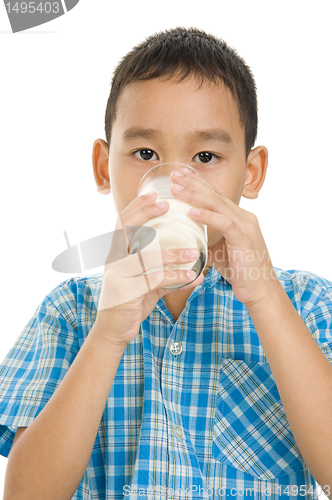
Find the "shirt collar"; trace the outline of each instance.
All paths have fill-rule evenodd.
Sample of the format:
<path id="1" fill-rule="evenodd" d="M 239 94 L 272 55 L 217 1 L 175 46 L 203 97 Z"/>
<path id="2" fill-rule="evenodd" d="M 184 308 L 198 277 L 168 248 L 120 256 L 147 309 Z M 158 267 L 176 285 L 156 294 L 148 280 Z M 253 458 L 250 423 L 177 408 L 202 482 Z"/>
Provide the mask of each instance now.
<path id="1" fill-rule="evenodd" d="M 222 281 L 229 286 L 231 286 L 227 282 L 222 276 L 215 268 L 211 267 L 207 273 L 202 283 L 194 288 L 192 292 L 187 301 L 187 303 L 191 302 L 196 296 L 202 293 L 206 290 L 215 286 L 218 281 Z M 167 316 L 167 317 L 171 317 L 165 302 L 165 301 L 163 296 L 157 303 L 155 307 L 163 314 Z"/>

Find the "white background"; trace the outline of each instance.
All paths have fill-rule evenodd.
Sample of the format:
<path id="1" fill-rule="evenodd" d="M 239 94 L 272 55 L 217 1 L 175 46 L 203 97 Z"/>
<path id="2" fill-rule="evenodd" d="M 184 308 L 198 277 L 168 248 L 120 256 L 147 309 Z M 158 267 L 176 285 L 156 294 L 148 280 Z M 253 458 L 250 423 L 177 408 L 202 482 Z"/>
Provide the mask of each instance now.
<path id="1" fill-rule="evenodd" d="M 331 241 L 331 206 L 330 197 L 332 181 L 331 138 L 332 101 L 331 96 L 331 10 L 329 1 L 222 1 L 167 0 L 164 4 L 150 0 L 134 1 L 83 0 L 69 13 L 45 25 L 12 35 L 3 2 L 0 3 L 0 48 L 1 58 L 0 103 L 1 225 L 2 229 L 1 262 L 1 303 L 0 361 L 4 357 L 44 296 L 62 281 L 72 276 L 56 273 L 51 266 L 53 259 L 66 248 L 63 231 L 67 231 L 71 245 L 113 229 L 114 213 L 112 197 L 97 194 L 92 173 L 91 155 L 94 138 L 104 137 L 104 115 L 113 70 L 123 55 L 150 34 L 177 26 L 196 27 L 226 40 L 250 65 L 256 78 L 259 102 L 259 132 L 256 145 L 263 144 L 269 149 L 269 166 L 265 185 L 256 201 L 244 200 L 241 206 L 257 215 L 274 265 L 286 269 L 301 269 L 313 272 L 332 280 Z M 0 456 L 0 492 L 7 460 Z"/>

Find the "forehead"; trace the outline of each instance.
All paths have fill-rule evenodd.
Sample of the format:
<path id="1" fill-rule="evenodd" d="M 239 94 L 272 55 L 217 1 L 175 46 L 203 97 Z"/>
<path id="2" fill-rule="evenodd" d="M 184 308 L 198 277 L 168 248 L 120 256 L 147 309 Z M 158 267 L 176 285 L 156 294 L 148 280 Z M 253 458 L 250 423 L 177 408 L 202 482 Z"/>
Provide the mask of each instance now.
<path id="1" fill-rule="evenodd" d="M 203 83 L 195 77 L 191 77 L 185 81 L 179 82 L 172 80 L 153 79 L 145 81 L 132 82 L 125 87 L 119 97 L 115 119 L 112 129 L 112 135 L 125 135 L 127 128 L 140 127 L 155 129 L 179 137 L 185 132 L 222 128 L 236 141 L 244 141 L 244 129 L 241 122 L 237 104 L 229 88 L 221 81 L 217 82 L 203 81 Z"/>

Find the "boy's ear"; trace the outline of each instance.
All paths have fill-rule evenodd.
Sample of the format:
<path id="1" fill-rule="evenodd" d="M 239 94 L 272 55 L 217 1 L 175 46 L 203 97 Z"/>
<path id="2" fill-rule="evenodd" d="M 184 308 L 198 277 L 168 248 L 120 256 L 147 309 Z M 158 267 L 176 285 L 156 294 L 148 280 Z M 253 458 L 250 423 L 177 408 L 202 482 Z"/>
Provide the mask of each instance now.
<path id="1" fill-rule="evenodd" d="M 97 190 L 102 194 L 108 194 L 111 192 L 109 176 L 108 165 L 109 149 L 107 143 L 102 139 L 96 139 L 93 144 L 92 160 L 93 168 L 93 172 L 97 188 Z"/>
<path id="2" fill-rule="evenodd" d="M 247 159 L 247 163 L 245 183 L 243 189 L 242 196 L 246 198 L 253 199 L 257 198 L 260 190 L 263 184 L 265 179 L 268 162 L 268 149 L 264 146 L 258 146 L 252 150 L 249 154 Z"/>

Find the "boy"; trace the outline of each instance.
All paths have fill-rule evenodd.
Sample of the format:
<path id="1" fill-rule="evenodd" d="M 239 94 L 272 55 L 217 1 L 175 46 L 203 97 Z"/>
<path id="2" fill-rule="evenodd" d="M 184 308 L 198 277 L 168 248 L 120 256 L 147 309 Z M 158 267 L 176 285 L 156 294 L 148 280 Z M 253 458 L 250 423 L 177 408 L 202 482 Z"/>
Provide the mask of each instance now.
<path id="1" fill-rule="evenodd" d="M 257 109 L 255 83 L 246 63 L 222 41 L 197 30 L 179 28 L 152 36 L 124 57 L 115 72 L 105 118 L 106 142 L 98 138 L 93 145 L 93 169 L 98 190 L 105 194 L 112 191 L 119 215 L 117 227 L 140 226 L 152 218 L 167 213 L 168 205 L 156 204 L 156 193 L 137 197 L 138 182 L 149 169 L 160 163 L 175 161 L 194 167 L 198 174 L 171 174 L 173 196 L 197 207 L 190 216 L 208 227 L 209 257 L 204 274 L 185 287 L 175 290 L 165 289 L 169 284 L 189 282 L 183 271 L 151 274 L 146 282 L 142 271 L 154 268 L 156 255 L 129 255 L 124 250 L 131 236 L 124 231 L 125 246 L 112 247 L 103 274 L 66 280 L 45 298 L 1 366 L 0 416 L 1 454 L 8 456 L 4 500 L 41 499 L 193 498 L 247 497 L 254 498 L 312 498 L 316 493 L 315 479 L 329 497 L 332 480 L 332 337 L 330 327 L 332 315 L 332 283 L 308 273 L 273 268 L 256 216 L 238 207 L 241 197 L 256 198 L 264 182 L 267 165 L 267 149 L 262 146 L 254 148 L 257 130 Z M 195 261 L 196 255 L 176 250 L 171 254 L 160 252 L 164 264 Z"/>

